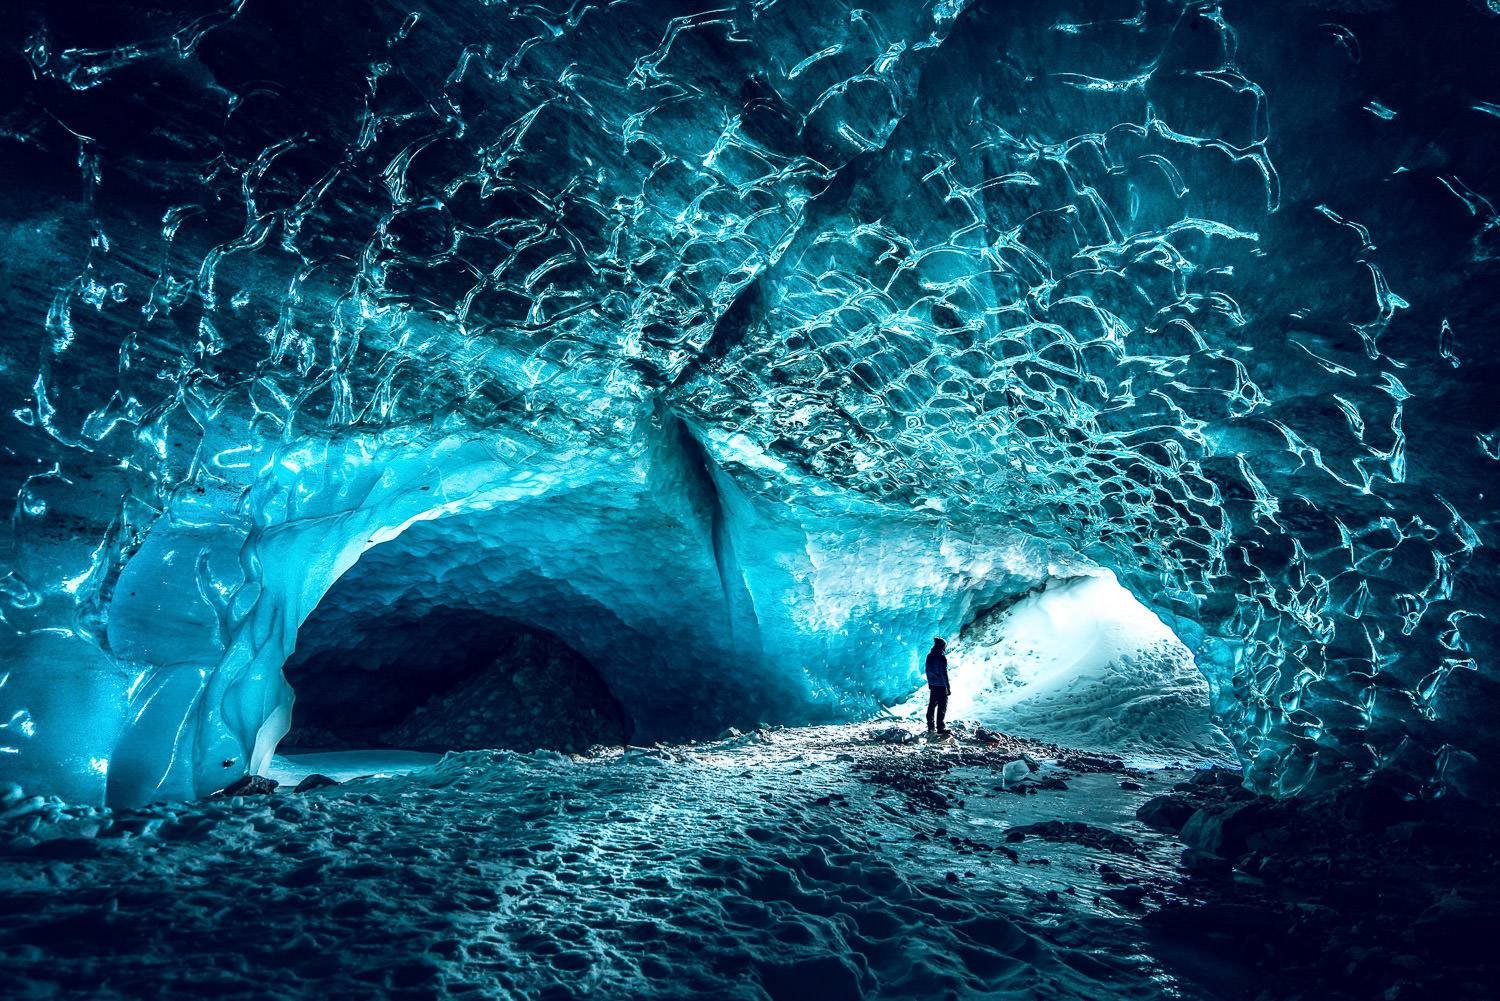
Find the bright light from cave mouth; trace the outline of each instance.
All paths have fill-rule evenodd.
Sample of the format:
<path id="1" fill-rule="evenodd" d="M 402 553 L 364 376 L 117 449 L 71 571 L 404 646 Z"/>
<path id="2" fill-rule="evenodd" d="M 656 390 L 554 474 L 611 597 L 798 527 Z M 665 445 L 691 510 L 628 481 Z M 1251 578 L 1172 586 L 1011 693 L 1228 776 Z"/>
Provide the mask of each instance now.
<path id="1" fill-rule="evenodd" d="M 1119 709 L 1149 695 L 1152 684 L 1166 688 L 1198 680 L 1190 652 L 1163 622 L 1107 571 L 1093 576 L 1054 581 L 1006 609 L 982 615 L 949 642 L 951 690 L 949 717 L 1004 727 L 1007 720 L 1045 705 L 1048 717 L 1109 718 L 1117 724 Z M 926 705 L 925 685 L 895 712 L 903 717 L 920 718 Z"/>

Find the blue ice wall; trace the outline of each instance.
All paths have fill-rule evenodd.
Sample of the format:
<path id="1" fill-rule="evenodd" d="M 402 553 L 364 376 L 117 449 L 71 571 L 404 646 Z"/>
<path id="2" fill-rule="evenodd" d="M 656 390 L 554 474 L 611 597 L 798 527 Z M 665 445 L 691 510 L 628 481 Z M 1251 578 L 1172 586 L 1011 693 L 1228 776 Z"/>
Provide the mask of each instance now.
<path id="1" fill-rule="evenodd" d="M 1418 788 L 1484 791 L 1496 747 L 1492 530 L 1500 409 L 1493 397 L 1500 85 L 1490 67 L 1500 21 L 1485 4 L 1086 2 L 751 0 L 739 3 L 264 2 L 18 4 L 0 46 L 0 361 L 5 489 L 17 498 L 0 553 L 0 778 L 82 799 L 130 802 L 213 790 L 266 758 L 287 723 L 292 697 L 280 675 L 302 621 L 353 566 L 369 598 L 480 606 L 569 635 L 659 732 L 740 718 L 813 719 L 860 712 L 914 684 L 921 640 L 1057 573 L 1104 565 L 1190 643 L 1253 783 L 1282 792 L 1390 767 Z M 684 678 L 700 685 L 690 698 L 662 698 Z"/>

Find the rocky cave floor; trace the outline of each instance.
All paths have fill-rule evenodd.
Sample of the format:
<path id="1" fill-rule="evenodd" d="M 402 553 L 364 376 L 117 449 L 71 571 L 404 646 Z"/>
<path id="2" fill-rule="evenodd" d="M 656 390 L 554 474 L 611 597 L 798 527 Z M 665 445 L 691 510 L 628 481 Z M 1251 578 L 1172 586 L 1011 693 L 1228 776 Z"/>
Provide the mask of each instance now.
<path id="1" fill-rule="evenodd" d="M 1177 767 L 1154 769 L 958 725 L 953 739 L 936 743 L 890 723 L 756 731 L 702 744 L 607 751 L 588 756 L 465 751 L 416 772 L 124 811 L 68 807 L 0 788 L 0 992 L 6 997 L 646 997 L 783 998 L 924 997 L 1419 998 L 1492 996 L 1497 970 L 1487 938 L 1497 923 L 1495 834 L 1484 816 L 1451 804 L 1415 804 L 1390 785 L 1363 786 L 1313 804 L 1278 804 L 1243 792 L 1234 771 Z"/>

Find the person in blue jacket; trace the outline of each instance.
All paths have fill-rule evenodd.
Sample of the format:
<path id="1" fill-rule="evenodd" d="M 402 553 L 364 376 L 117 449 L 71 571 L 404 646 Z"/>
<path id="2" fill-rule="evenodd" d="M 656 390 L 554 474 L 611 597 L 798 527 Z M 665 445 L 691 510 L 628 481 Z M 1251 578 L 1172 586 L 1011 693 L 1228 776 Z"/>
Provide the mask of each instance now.
<path id="1" fill-rule="evenodd" d="M 945 719 L 950 688 L 945 651 L 946 645 L 944 638 L 937 637 L 926 657 L 925 667 L 929 692 L 929 701 L 926 715 L 928 733 L 947 734 Z"/>

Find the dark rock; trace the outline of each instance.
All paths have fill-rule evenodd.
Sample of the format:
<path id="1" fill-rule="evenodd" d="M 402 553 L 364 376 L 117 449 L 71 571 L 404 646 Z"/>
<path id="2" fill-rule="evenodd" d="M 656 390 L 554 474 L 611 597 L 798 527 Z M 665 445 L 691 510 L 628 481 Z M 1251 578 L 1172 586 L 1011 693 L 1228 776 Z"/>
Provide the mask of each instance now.
<path id="1" fill-rule="evenodd" d="M 1035 824 L 1013 827 L 1006 832 L 1006 840 L 1012 842 L 1020 841 L 1030 836 L 1053 842 L 1069 842 L 1131 856 L 1140 856 L 1140 848 L 1135 842 L 1124 836 L 1103 828 L 1078 822 L 1053 820 Z"/>
<path id="2" fill-rule="evenodd" d="M 1182 853 L 1182 866 L 1191 875 L 1206 878 L 1219 879 L 1229 877 L 1233 867 L 1227 859 L 1197 849 L 1189 848 Z"/>
<path id="3" fill-rule="evenodd" d="M 1115 757 L 1105 757 L 1075 752 L 1071 752 L 1060 755 L 1056 763 L 1061 767 L 1080 773 L 1123 773 L 1127 771 L 1123 759 Z"/>
<path id="4" fill-rule="evenodd" d="M 1181 795 L 1166 794 L 1147 800 L 1136 812 L 1137 819 L 1153 829 L 1173 834 L 1177 834 L 1197 810 L 1190 801 Z"/>
<path id="5" fill-rule="evenodd" d="M 1146 893 L 1145 888 L 1138 884 L 1127 884 L 1127 885 L 1104 890 L 1103 895 L 1129 908 L 1138 908 Z"/>
<path id="6" fill-rule="evenodd" d="M 1336 802 L 1339 818 L 1346 826 L 1359 830 L 1381 832 L 1398 823 L 1420 819 L 1421 805 L 1415 791 L 1404 787 L 1398 780 L 1384 773 L 1379 773 L 1366 782 L 1343 791 Z"/>
<path id="7" fill-rule="evenodd" d="M 274 780 L 258 775 L 247 775 L 238 779 L 225 788 L 213 794 L 211 798 L 223 798 L 247 796 L 268 795 L 274 793 L 279 786 Z"/>
<path id="8" fill-rule="evenodd" d="M 338 781 L 320 773 L 312 773 L 303 778 L 293 789 L 293 793 L 302 793 L 322 788 L 339 785 Z"/>
<path id="9" fill-rule="evenodd" d="M 1195 786 L 1210 786 L 1229 787 L 1238 786 L 1243 783 L 1243 774 L 1237 770 L 1219 767 L 1212 767 L 1198 771 L 1188 782 Z"/>
<path id="10" fill-rule="evenodd" d="M 1124 790 L 1131 791 L 1140 791 L 1145 788 L 1141 783 L 1127 778 L 1119 783 L 1119 787 Z"/>
<path id="11" fill-rule="evenodd" d="M 1235 938 L 1257 939 L 1264 934 L 1268 922 L 1273 916 L 1263 906 L 1220 899 L 1212 899 L 1189 908 L 1167 908 L 1154 916 L 1152 924 L 1187 936 L 1218 935 Z"/>
<path id="12" fill-rule="evenodd" d="M 578 753 L 594 745 L 623 746 L 629 734 L 624 711 L 592 664 L 576 651 L 548 633 L 523 631 L 496 642 L 496 656 L 486 668 L 417 708 L 389 734 L 392 746 L 438 751 L 501 747 L 527 751 L 542 747 Z"/>
<path id="13" fill-rule="evenodd" d="M 51 839 L 40 842 L 31 848 L 31 855 L 36 858 L 63 861 L 75 861 L 95 857 L 101 853 L 103 847 L 93 838 L 69 838 Z"/>
<path id="14" fill-rule="evenodd" d="M 1492 901 L 1488 906 L 1452 890 L 1421 913 L 1413 927 L 1414 936 L 1417 942 L 1438 954 L 1451 959 L 1469 959 L 1492 947 L 1493 930 L 1500 922 L 1500 914 Z"/>
<path id="15" fill-rule="evenodd" d="M 1178 836 L 1188 845 L 1222 857 L 1236 857 L 1246 852 L 1252 838 L 1284 822 L 1284 812 L 1269 800 L 1255 799 L 1236 803 L 1226 808 L 1203 808 L 1194 813 L 1180 831 Z"/>
<path id="16" fill-rule="evenodd" d="M 504 748 L 525 751 L 547 748 L 580 754 L 595 745 L 620 747 L 629 736 L 625 713 L 590 661 L 552 634 L 502 620 L 457 610 L 427 611 L 415 617 L 398 607 L 382 630 L 345 636 L 343 623 L 323 612 L 338 606 L 337 593 L 309 617 L 299 636 L 299 648 L 283 669 L 297 696 L 296 719 L 282 746 L 306 748 L 389 747 L 434 751 Z M 429 658 L 429 651 L 450 649 L 455 635 L 466 637 L 463 656 Z"/>

